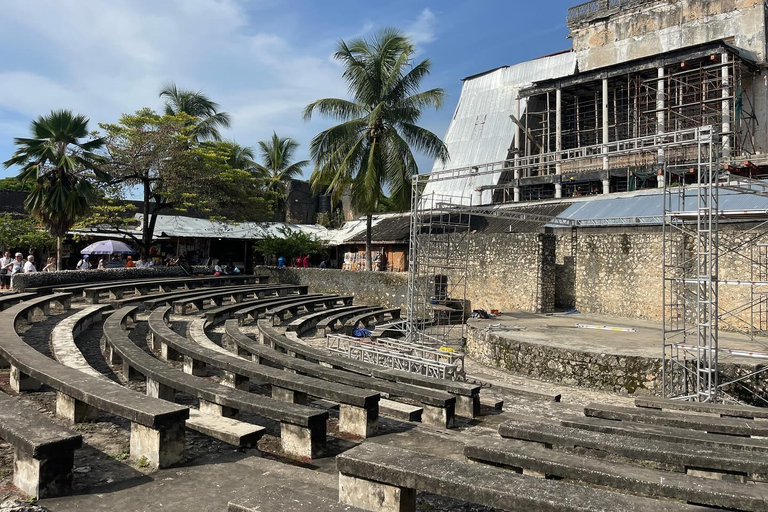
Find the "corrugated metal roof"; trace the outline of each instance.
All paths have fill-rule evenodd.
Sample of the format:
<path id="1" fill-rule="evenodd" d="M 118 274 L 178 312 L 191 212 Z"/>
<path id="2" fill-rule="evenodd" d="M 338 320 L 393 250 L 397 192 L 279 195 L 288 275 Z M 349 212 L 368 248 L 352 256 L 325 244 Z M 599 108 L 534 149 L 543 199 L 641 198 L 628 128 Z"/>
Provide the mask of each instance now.
<path id="1" fill-rule="evenodd" d="M 435 162 L 432 171 L 462 168 L 505 160 L 514 138 L 515 126 L 509 116 L 522 117 L 517 110 L 517 99 L 519 91 L 537 81 L 572 75 L 576 69 L 576 61 L 574 52 L 566 52 L 498 69 L 464 81 L 461 95 L 452 120 L 444 139 L 450 153 L 450 161 L 445 164 Z M 501 174 L 495 174 L 463 178 L 437 183 L 428 183 L 425 192 L 468 197 L 462 204 L 469 204 L 469 197 L 474 194 L 473 204 L 489 204 L 492 192 L 477 193 L 473 190 L 477 187 L 497 184 Z M 526 100 L 521 100 L 521 108 L 524 112 Z"/>
<path id="2" fill-rule="evenodd" d="M 159 215 L 155 227 L 155 233 L 159 236 L 182 237 L 246 239 L 263 239 L 266 235 L 280 236 L 282 227 L 313 234 L 322 240 L 329 240 L 328 230 L 324 226 L 287 223 L 255 223 L 251 222 L 229 223 L 214 220 L 177 216 Z M 142 214 L 137 214 L 136 217 L 141 224 Z"/>

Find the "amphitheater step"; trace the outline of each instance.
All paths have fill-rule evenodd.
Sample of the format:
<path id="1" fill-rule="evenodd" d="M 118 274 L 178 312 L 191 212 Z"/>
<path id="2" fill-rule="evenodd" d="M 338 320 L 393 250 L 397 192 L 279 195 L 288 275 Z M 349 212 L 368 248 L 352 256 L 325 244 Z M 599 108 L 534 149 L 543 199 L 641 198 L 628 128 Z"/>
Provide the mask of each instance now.
<path id="1" fill-rule="evenodd" d="M 480 401 L 481 406 L 490 408 L 496 410 L 503 410 L 504 401 L 505 400 L 489 396 L 481 396 Z"/>
<path id="2" fill-rule="evenodd" d="M 246 448 L 255 447 L 257 442 L 266 432 L 266 428 L 261 426 L 236 420 L 231 418 L 200 413 L 198 410 L 190 408 L 190 416 L 186 423 L 186 427 L 205 435 L 219 440 L 228 444 L 242 448 Z"/>
<path id="3" fill-rule="evenodd" d="M 389 417 L 404 421 L 421 421 L 423 411 L 423 407 L 414 406 L 386 399 L 380 399 L 379 404 L 379 410 L 380 414 Z"/>
<path id="4" fill-rule="evenodd" d="M 283 512 L 287 510 L 303 511 L 310 510 L 317 512 L 362 512 L 363 509 L 340 503 L 336 500 L 319 496 L 313 491 L 298 491 L 294 488 L 287 488 L 283 486 L 265 486 L 253 495 L 230 501 L 226 512 Z"/>
<path id="5" fill-rule="evenodd" d="M 522 388 L 506 383 L 494 380 L 477 375 L 467 376 L 468 381 L 479 381 L 491 385 L 489 391 L 494 392 L 499 395 L 505 395 L 517 397 L 529 400 L 561 402 L 561 394 L 557 393 L 545 393 Z"/>

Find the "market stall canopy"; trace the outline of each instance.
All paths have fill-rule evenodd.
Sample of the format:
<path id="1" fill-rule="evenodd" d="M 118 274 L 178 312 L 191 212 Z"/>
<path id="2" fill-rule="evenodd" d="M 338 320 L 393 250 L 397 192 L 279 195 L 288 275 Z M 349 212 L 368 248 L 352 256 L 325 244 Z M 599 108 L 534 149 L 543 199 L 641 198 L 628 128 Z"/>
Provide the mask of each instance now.
<path id="1" fill-rule="evenodd" d="M 116 240 L 104 240 L 93 243 L 81 250 L 81 254 L 135 254 L 135 251 L 123 242 Z"/>

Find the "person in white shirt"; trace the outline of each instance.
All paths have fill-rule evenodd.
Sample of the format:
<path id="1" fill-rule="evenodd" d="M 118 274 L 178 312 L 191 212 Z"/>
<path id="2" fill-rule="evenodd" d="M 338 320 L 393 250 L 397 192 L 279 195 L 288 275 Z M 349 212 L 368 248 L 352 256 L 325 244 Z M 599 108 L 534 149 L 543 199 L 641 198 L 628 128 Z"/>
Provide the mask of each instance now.
<path id="1" fill-rule="evenodd" d="M 82 259 L 77 263 L 76 268 L 78 270 L 87 270 L 91 268 L 91 265 L 89 261 L 89 257 L 88 255 L 84 255 Z"/>
<path id="2" fill-rule="evenodd" d="M 0 258 L 0 290 L 5 289 L 10 289 L 10 276 L 13 259 L 11 256 L 9 251 L 5 251 L 2 258 Z"/>
<path id="3" fill-rule="evenodd" d="M 33 273 L 37 272 L 37 270 L 34 264 L 34 256 L 32 255 L 28 255 L 26 263 L 24 263 L 23 270 L 24 273 Z"/>
<path id="4" fill-rule="evenodd" d="M 16 253 L 15 258 L 11 265 L 12 265 L 10 270 L 11 276 L 12 276 L 18 273 L 22 273 L 24 268 L 23 253 Z"/>

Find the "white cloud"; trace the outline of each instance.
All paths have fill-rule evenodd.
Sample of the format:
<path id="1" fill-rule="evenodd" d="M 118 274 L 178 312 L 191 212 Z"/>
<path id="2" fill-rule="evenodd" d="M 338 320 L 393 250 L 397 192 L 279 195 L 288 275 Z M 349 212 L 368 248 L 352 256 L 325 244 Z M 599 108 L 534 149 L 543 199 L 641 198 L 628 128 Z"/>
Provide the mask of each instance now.
<path id="1" fill-rule="evenodd" d="M 409 25 L 405 31 L 406 34 L 410 37 L 414 44 L 419 45 L 431 43 L 436 39 L 435 26 L 436 28 L 436 15 L 428 8 L 424 8 L 419 14 L 416 20 Z"/>

